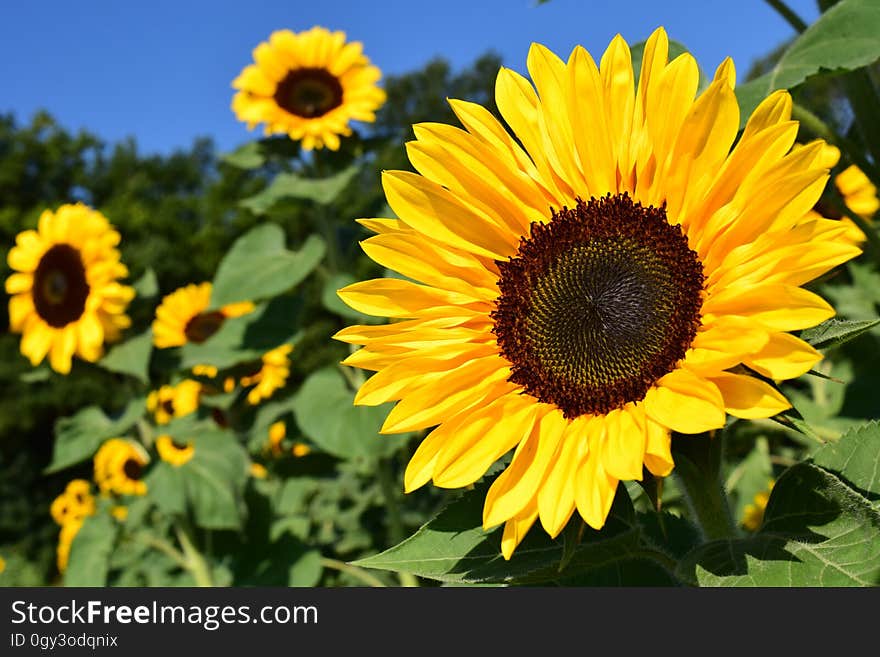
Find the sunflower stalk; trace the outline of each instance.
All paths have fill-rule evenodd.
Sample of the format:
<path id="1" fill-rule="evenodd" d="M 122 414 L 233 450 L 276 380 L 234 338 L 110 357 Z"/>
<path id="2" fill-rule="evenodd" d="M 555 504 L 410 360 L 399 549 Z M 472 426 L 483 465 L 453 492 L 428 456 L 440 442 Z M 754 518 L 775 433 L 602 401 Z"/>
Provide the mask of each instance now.
<path id="1" fill-rule="evenodd" d="M 182 549 L 186 564 L 186 568 L 192 575 L 198 587 L 213 587 L 214 585 L 209 565 L 202 554 L 195 545 L 190 530 L 183 521 L 177 520 L 174 524 L 175 532 Z"/>
<path id="2" fill-rule="evenodd" d="M 806 22 L 782 0 L 765 0 L 766 4 L 773 8 L 792 27 L 799 33 L 804 32 L 808 26 Z"/>
<path id="3" fill-rule="evenodd" d="M 673 435 L 672 449 L 675 466 L 674 473 L 681 488 L 693 519 L 707 540 L 723 539 L 736 537 L 738 533 L 734 524 L 721 476 L 724 431 L 718 431 L 707 435 L 691 436 Z"/>

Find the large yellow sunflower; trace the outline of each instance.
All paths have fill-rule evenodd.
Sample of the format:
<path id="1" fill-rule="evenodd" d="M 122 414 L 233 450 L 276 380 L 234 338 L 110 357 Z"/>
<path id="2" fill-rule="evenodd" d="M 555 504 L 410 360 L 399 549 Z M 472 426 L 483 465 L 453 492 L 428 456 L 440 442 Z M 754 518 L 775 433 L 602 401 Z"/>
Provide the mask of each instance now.
<path id="1" fill-rule="evenodd" d="M 267 352 L 261 357 L 259 370 L 253 374 L 240 379 L 241 385 L 245 387 L 254 386 L 247 395 L 248 404 L 257 405 L 261 400 L 270 398 L 275 391 L 283 387 L 289 375 L 289 368 L 290 364 L 289 355 L 293 348 L 291 344 L 285 344 Z"/>
<path id="2" fill-rule="evenodd" d="M 91 485 L 89 481 L 82 479 L 74 479 L 68 483 L 64 491 L 54 499 L 50 507 L 50 514 L 57 524 L 61 526 L 74 519 L 80 519 L 94 514 L 96 509 L 95 501 L 91 491 Z"/>
<path id="3" fill-rule="evenodd" d="M 375 121 L 375 110 L 385 101 L 385 92 L 375 84 L 381 79 L 381 71 L 363 54 L 361 42 L 346 42 L 346 34 L 340 31 L 332 32 L 318 26 L 300 33 L 284 30 L 274 31 L 267 42 L 260 43 L 253 52 L 254 64 L 247 65 L 231 85 L 238 90 L 232 101 L 232 108 L 238 118 L 252 129 L 259 123 L 265 123 L 265 134 L 285 133 L 293 140 L 300 140 L 305 150 L 325 147 L 336 151 L 340 145 L 339 137 L 351 135 L 350 121 Z"/>
<path id="4" fill-rule="evenodd" d="M 398 401 L 380 429 L 384 434 L 432 428 L 405 469 L 405 489 L 410 492 L 431 480 L 440 487 L 464 487 L 478 480 L 497 459 L 514 449 L 512 459 L 487 492 L 482 520 L 486 529 L 503 523 L 502 552 L 507 559 L 537 518 L 552 537 L 560 532 L 576 509 L 594 529 L 604 526 L 619 480 L 641 480 L 644 468 L 659 477 L 671 473 L 670 431 L 693 435 L 724 427 L 727 416 L 766 419 L 790 405 L 769 381 L 795 378 L 810 369 L 822 355 L 790 332 L 816 325 L 835 313 L 823 299 L 799 286 L 861 252 L 839 238 L 846 229 L 837 221 L 806 217 L 827 182 L 828 169 L 820 165 L 821 141 L 793 149 L 799 125 L 790 119 L 791 96 L 778 90 L 758 106 L 736 142 L 740 120 L 733 62 L 725 59 L 706 90 L 696 98 L 700 71 L 689 53 L 667 62 L 668 38 L 661 27 L 646 41 L 639 80 L 634 79 L 629 46 L 618 34 L 596 66 L 588 51 L 577 46 L 566 63 L 540 44 L 532 45 L 526 63 L 535 86 L 514 71 L 502 68 L 496 82 L 496 103 L 512 134 L 481 105 L 450 101 L 465 129 L 436 124 L 418 124 L 407 154 L 419 174 L 391 170 L 382 177 L 387 200 L 398 219 L 361 220 L 377 234 L 361 243 L 367 255 L 412 280 L 385 278 L 356 283 L 339 291 L 341 298 L 362 313 L 399 319 L 391 324 L 348 327 L 334 337 L 363 347 L 343 362 L 376 372 L 359 390 L 354 403 L 369 405 Z"/>
<path id="5" fill-rule="evenodd" d="M 36 230 L 26 230 L 17 235 L 16 244 L 8 253 L 8 264 L 14 272 L 6 279 L 5 290 L 12 295 L 9 301 L 10 331 L 22 333 L 21 351 L 35 367 L 48 355 L 50 366 L 59 373 L 69 374 L 74 353 L 85 361 L 95 362 L 103 355 L 103 343 L 117 340 L 130 323 L 125 311 L 134 294 L 134 288 L 118 283 L 129 274 L 116 249 L 121 237 L 102 214 L 82 204 L 64 204 L 54 212 L 47 210 L 40 216 Z"/>
<path id="6" fill-rule="evenodd" d="M 250 302 L 243 302 L 227 305 L 215 311 L 206 311 L 210 304 L 212 285 L 209 281 L 199 284 L 190 284 L 175 291 L 164 297 L 156 311 L 156 317 L 152 325 L 153 340 L 156 347 L 164 348 L 204 342 L 218 331 L 226 319 L 241 316 L 253 311 L 254 305 Z"/>

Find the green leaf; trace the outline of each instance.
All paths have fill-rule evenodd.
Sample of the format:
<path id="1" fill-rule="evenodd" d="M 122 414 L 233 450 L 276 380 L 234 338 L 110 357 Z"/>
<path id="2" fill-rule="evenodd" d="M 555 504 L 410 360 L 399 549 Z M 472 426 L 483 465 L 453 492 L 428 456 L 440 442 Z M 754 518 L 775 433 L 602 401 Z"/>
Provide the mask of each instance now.
<path id="1" fill-rule="evenodd" d="M 752 112 L 762 100 L 774 90 L 793 88 L 814 75 L 821 73 L 840 73 L 853 70 L 870 64 L 880 58 L 880 7 L 876 0 L 841 0 L 794 40 L 773 69 L 760 77 L 737 87 L 736 92 L 741 110 L 741 125 L 745 124 Z"/>
<path id="2" fill-rule="evenodd" d="M 641 533 L 626 488 L 620 485 L 604 529 L 598 532 L 586 526 L 576 548 L 566 550 L 562 540 L 554 541 L 537 525 L 532 529 L 507 562 L 501 554 L 501 528 L 487 532 L 482 529 L 482 509 L 488 484 L 483 484 L 461 496 L 409 538 L 384 552 L 353 562 L 357 566 L 410 573 L 450 583 L 483 584 L 495 583 L 530 584 L 577 579 L 581 583 L 610 583 L 634 566 L 643 574 L 647 563 L 652 573 L 651 582 L 658 579 L 657 567 L 663 570 L 662 583 L 674 582 L 669 570 L 671 559 L 640 542 Z M 566 568 L 559 570 L 564 556 L 567 560 Z M 576 516 L 572 522 L 580 523 Z"/>
<path id="3" fill-rule="evenodd" d="M 679 576 L 710 586 L 875 586 L 880 582 L 880 509 L 842 479 L 838 474 L 809 463 L 800 463 L 786 470 L 775 485 L 765 512 L 764 525 L 754 538 L 713 541 L 698 548 L 681 561 Z M 880 433 L 875 426 L 851 434 L 841 451 L 824 453 L 823 462 L 853 468 L 849 473 L 870 487 L 876 487 L 876 472 L 880 465 Z M 868 463 L 851 464 L 851 458 L 864 458 Z"/>
<path id="4" fill-rule="evenodd" d="M 287 586 L 294 587 L 311 587 L 317 585 L 323 572 L 322 558 L 321 553 L 317 550 L 308 550 L 299 556 L 290 566 Z"/>
<path id="5" fill-rule="evenodd" d="M 189 343 L 180 349 L 181 368 L 189 368 L 201 364 L 210 364 L 222 369 L 241 363 L 257 360 L 266 352 L 283 344 L 295 344 L 298 338 L 297 319 L 299 312 L 299 303 L 296 299 L 288 297 L 278 297 L 266 303 L 258 305 L 253 312 L 242 316 L 225 320 L 218 332 L 201 344 Z"/>
<path id="6" fill-rule="evenodd" d="M 158 481 L 148 482 L 148 495 L 158 495 L 157 502 L 170 512 L 177 512 L 180 505 L 180 489 L 182 488 L 187 510 L 191 510 L 195 524 L 206 529 L 239 529 L 246 514 L 244 499 L 244 490 L 248 475 L 249 458 L 232 433 L 216 430 L 203 432 L 193 436 L 174 436 L 178 443 L 190 442 L 195 449 L 192 459 L 181 465 L 160 464 Z M 157 489 L 162 484 L 174 490 L 166 491 Z"/>
<path id="7" fill-rule="evenodd" d="M 149 328 L 142 334 L 129 338 L 123 342 L 114 346 L 97 364 L 105 369 L 114 372 L 133 376 L 143 383 L 149 384 L 149 366 L 152 349 L 152 332 Z"/>
<path id="8" fill-rule="evenodd" d="M 293 407 L 297 424 L 306 436 L 322 449 L 340 458 L 379 458 L 393 454 L 408 438 L 410 434 L 394 435 L 378 435 L 379 430 L 392 405 L 386 404 L 374 407 L 353 406 L 354 394 L 347 385 L 343 376 L 336 367 L 327 367 L 312 374 L 306 379 L 293 399 Z"/>
<path id="9" fill-rule="evenodd" d="M 263 165 L 265 161 L 260 142 L 256 141 L 252 142 L 247 142 L 233 151 L 220 156 L 220 161 L 240 169 L 254 169 Z"/>
<path id="10" fill-rule="evenodd" d="M 257 301 L 276 296 L 296 286 L 316 267 L 323 257 L 326 245 L 318 235 L 310 235 L 298 252 L 286 250 L 284 232 L 278 224 L 266 223 L 254 228 L 235 241 L 220 263 L 213 282 L 211 308 L 219 308 L 227 304 L 243 301 Z"/>
<path id="11" fill-rule="evenodd" d="M 850 429 L 837 442 L 827 444 L 815 453 L 812 460 L 816 465 L 836 473 L 850 485 L 864 492 L 874 495 L 880 495 L 880 448 L 880 422 L 874 420 L 864 425 Z"/>
<path id="12" fill-rule="evenodd" d="M 70 587 L 95 587 L 106 586 L 110 558 L 118 531 L 118 524 L 108 513 L 100 513 L 86 518 L 73 540 L 69 557 L 68 565 L 64 578 L 64 585 Z"/>
<path id="13" fill-rule="evenodd" d="M 832 318 L 815 327 L 802 331 L 799 337 L 817 349 L 820 349 L 839 346 L 856 338 L 880 324 L 880 319 L 866 320 L 840 320 Z"/>
<path id="14" fill-rule="evenodd" d="M 123 436 L 143 416 L 145 408 L 145 397 L 132 399 L 118 416 L 109 417 L 98 406 L 89 406 L 69 417 L 60 418 L 55 424 L 55 439 L 52 459 L 44 473 L 53 473 L 91 458 L 103 441 L 109 438 Z"/>
<path id="15" fill-rule="evenodd" d="M 136 297 L 146 299 L 152 298 L 158 295 L 159 289 L 158 280 L 154 270 L 149 266 L 145 272 L 133 285 L 136 293 Z"/>
<path id="16" fill-rule="evenodd" d="M 19 380 L 24 383 L 35 383 L 47 381 L 51 379 L 51 372 L 50 368 L 45 366 L 33 369 L 23 373 L 19 376 Z"/>
<path id="17" fill-rule="evenodd" d="M 320 179 L 314 179 L 304 178 L 292 173 L 279 173 L 267 188 L 255 195 L 241 201 L 241 205 L 257 214 L 264 214 L 269 210 L 279 201 L 286 198 L 292 198 L 309 200 L 321 204 L 331 204 L 348 185 L 360 169 L 356 166 L 351 166 L 334 175 Z"/>

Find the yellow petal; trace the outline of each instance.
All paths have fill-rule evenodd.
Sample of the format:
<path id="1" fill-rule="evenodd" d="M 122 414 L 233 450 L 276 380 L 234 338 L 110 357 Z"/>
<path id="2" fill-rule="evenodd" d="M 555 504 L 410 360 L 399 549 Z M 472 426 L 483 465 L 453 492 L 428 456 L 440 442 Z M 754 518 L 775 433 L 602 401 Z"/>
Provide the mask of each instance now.
<path id="1" fill-rule="evenodd" d="M 554 408 L 543 416 L 535 426 L 529 438 L 521 442 L 508 466 L 494 482 L 487 493 L 483 514 L 483 526 L 487 529 L 506 521 L 520 513 L 535 496 L 543 480 L 567 424 L 560 410 Z"/>
<path id="2" fill-rule="evenodd" d="M 822 354 L 805 342 L 787 333 L 775 333 L 770 336 L 767 346 L 745 360 L 746 364 L 757 372 L 775 380 L 783 380 L 795 378 L 807 372 L 822 359 Z"/>
<path id="3" fill-rule="evenodd" d="M 678 369 L 671 372 L 660 379 L 647 393 L 644 400 L 645 410 L 649 417 L 665 427 L 682 433 L 693 434 L 723 427 L 726 419 L 721 393 L 713 383 L 687 370 Z"/>
<path id="4" fill-rule="evenodd" d="M 791 407 L 790 402 L 770 385 L 754 377 L 730 373 L 723 373 L 710 378 L 721 392 L 727 412 L 736 417 L 750 419 L 771 417 Z"/>
<path id="5" fill-rule="evenodd" d="M 613 477 L 620 480 L 641 480 L 646 437 L 644 429 L 630 410 L 626 408 L 612 411 L 605 416 L 605 437 L 602 442 L 600 452 L 603 466 L 606 472 Z"/>
<path id="6" fill-rule="evenodd" d="M 786 285 L 773 284 L 763 285 L 732 286 L 707 299 L 703 306 L 703 315 L 738 315 L 750 318 L 756 322 L 774 331 L 784 331 L 797 330 L 812 327 L 833 316 L 835 312 L 833 308 L 819 296 L 802 288 Z"/>
<path id="7" fill-rule="evenodd" d="M 648 417 L 645 417 L 646 443 L 644 462 L 648 470 L 656 476 L 664 477 L 670 474 L 674 467 L 674 462 L 671 452 L 671 436 L 670 431 Z"/>
<path id="8" fill-rule="evenodd" d="M 612 504 L 618 484 L 618 480 L 606 472 L 602 464 L 600 456 L 594 447 L 598 447 L 601 436 L 596 433 L 591 440 L 591 450 L 582 461 L 578 469 L 575 484 L 575 498 L 578 511 L 586 523 L 597 530 L 601 529 L 604 525 Z"/>
<path id="9" fill-rule="evenodd" d="M 344 302 L 356 310 L 368 315 L 395 317 L 417 317 L 425 311 L 444 306 L 468 305 L 474 301 L 472 297 L 398 279 L 383 278 L 359 282 L 338 290 L 337 294 Z"/>
<path id="10" fill-rule="evenodd" d="M 560 442 L 555 458 L 538 492 L 537 498 L 539 514 L 542 526 L 553 539 L 562 531 L 575 509 L 575 481 L 577 470 L 583 457 L 587 450 L 588 437 L 585 433 L 586 426 L 590 420 L 586 418 L 579 418 L 569 423 Z"/>
<path id="11" fill-rule="evenodd" d="M 517 546 L 519 545 L 537 518 L 538 513 L 537 506 L 533 498 L 521 512 L 506 522 L 503 531 L 501 545 L 502 554 L 505 560 L 509 560 Z"/>
<path id="12" fill-rule="evenodd" d="M 486 471 L 495 461 L 530 435 L 537 415 L 538 405 L 534 399 L 524 395 L 508 394 L 496 400 L 482 409 L 464 412 L 453 422 L 447 422 L 442 426 L 448 426 L 447 438 L 438 455 L 434 468 L 433 479 L 436 486 L 447 488 L 460 488 L 471 484 L 484 475 Z"/>

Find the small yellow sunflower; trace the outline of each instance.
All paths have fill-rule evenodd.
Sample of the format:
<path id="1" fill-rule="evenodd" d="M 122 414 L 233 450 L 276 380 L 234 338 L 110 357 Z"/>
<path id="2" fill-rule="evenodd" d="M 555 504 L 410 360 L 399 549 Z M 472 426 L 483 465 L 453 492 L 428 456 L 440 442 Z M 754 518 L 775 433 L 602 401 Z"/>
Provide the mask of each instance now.
<path id="1" fill-rule="evenodd" d="M 264 479 L 268 476 L 268 472 L 266 468 L 261 464 L 254 462 L 250 463 L 250 473 L 254 478 L 259 479 Z"/>
<path id="2" fill-rule="evenodd" d="M 2 574 L 6 569 L 6 561 L 1 555 L 0 557 L 0 574 Z"/>
<path id="3" fill-rule="evenodd" d="M 134 442 L 123 438 L 113 438 L 103 443 L 94 457 L 94 478 L 104 496 L 112 493 L 120 495 L 146 495 L 147 487 L 142 478 L 144 467 L 149 461 L 149 457 L 142 447 Z"/>
<path id="4" fill-rule="evenodd" d="M 116 505 L 111 508 L 110 512 L 114 519 L 120 522 L 125 522 L 128 516 L 128 507 L 121 505 Z"/>
<path id="5" fill-rule="evenodd" d="M 754 498 L 752 503 L 746 505 L 743 510 L 743 517 L 740 524 L 749 531 L 754 532 L 760 528 L 763 522 L 764 515 L 775 480 L 770 480 L 766 489 L 755 494 Z"/>
<path id="6" fill-rule="evenodd" d="M 84 522 L 84 517 L 73 518 L 63 524 L 59 533 L 58 543 L 56 553 L 56 561 L 59 572 L 64 573 L 67 568 L 72 542 L 80 530 Z"/>
<path id="7" fill-rule="evenodd" d="M 95 514 L 95 500 L 91 492 L 91 483 L 83 479 L 76 479 L 69 482 L 64 491 L 54 499 L 50 507 L 50 514 L 57 524 L 62 526 L 73 519 L 78 519 Z"/>
<path id="8" fill-rule="evenodd" d="M 197 410 L 202 390 L 202 384 L 192 379 L 185 379 L 174 385 L 163 385 L 157 390 L 151 391 L 147 398 L 146 405 L 147 409 L 153 413 L 157 424 L 166 424 L 173 419 L 185 416 Z"/>
<path id="9" fill-rule="evenodd" d="M 240 382 L 243 387 L 255 386 L 247 395 L 248 404 L 254 405 L 259 404 L 261 400 L 270 398 L 275 391 L 283 387 L 289 375 L 289 368 L 290 364 L 289 355 L 293 349 L 292 345 L 282 345 L 265 353 L 261 358 L 260 369 L 252 375 L 240 378 Z"/>
<path id="10" fill-rule="evenodd" d="M 64 204 L 54 212 L 47 210 L 40 216 L 37 229 L 20 232 L 6 259 L 13 272 L 6 280 L 5 289 L 12 296 L 9 301 L 10 331 L 22 333 L 21 352 L 35 367 L 48 355 L 51 368 L 64 375 L 70 372 L 73 354 L 92 363 L 102 358 L 104 343 L 118 340 L 122 330 L 130 326 L 130 320 L 125 311 L 135 293 L 133 288 L 118 283 L 129 274 L 116 249 L 121 237 L 102 214 L 82 204 Z"/>
<path id="11" fill-rule="evenodd" d="M 407 277 L 369 280 L 340 289 L 339 296 L 357 311 L 400 321 L 345 328 L 335 338 L 364 346 L 343 362 L 375 372 L 359 389 L 354 403 L 368 406 L 397 401 L 381 428 L 383 434 L 431 429 L 405 469 L 406 492 L 431 482 L 452 489 L 473 484 L 499 458 L 513 450 L 512 459 L 486 493 L 483 528 L 504 525 L 500 550 L 507 559 L 537 519 L 552 538 L 558 535 L 576 510 L 592 528 L 603 527 L 620 480 L 641 480 L 644 468 L 657 477 L 672 472 L 671 433 L 698 434 L 724 427 L 727 417 L 767 418 L 791 406 L 769 381 L 792 379 L 809 370 L 823 356 L 790 332 L 812 327 L 835 314 L 830 304 L 800 286 L 861 252 L 844 240 L 841 222 L 808 217 L 830 174 L 820 162 L 822 141 L 793 148 L 798 128 L 787 91 L 775 91 L 755 109 L 740 137 L 733 62 L 727 58 L 698 97 L 699 68 L 689 53 L 668 61 L 668 38 L 661 27 L 646 42 L 639 79 L 634 77 L 629 46 L 618 34 L 597 64 L 585 49 L 576 46 L 566 63 L 539 43 L 530 48 L 527 63 L 532 82 L 509 69 L 499 71 L 495 91 L 496 105 L 513 134 L 486 109 L 470 102 L 449 101 L 465 129 L 433 123 L 417 125 L 407 153 L 417 172 L 384 172 L 383 189 L 396 218 L 360 221 L 377 234 L 361 244 L 372 260 Z"/>
<path id="12" fill-rule="evenodd" d="M 172 437 L 168 435 L 160 435 L 156 441 L 156 449 L 161 459 L 177 467 L 186 463 L 193 458 L 195 451 L 194 446 L 189 442 L 183 445 L 176 443 Z"/>
<path id="13" fill-rule="evenodd" d="M 880 205 L 876 187 L 857 165 L 851 165 L 834 177 L 834 184 L 844 201 L 848 209 L 870 224 Z M 816 217 L 825 217 L 838 219 L 848 228 L 844 238 L 854 245 L 859 245 L 866 241 L 866 237 L 862 231 L 849 217 L 840 215 L 836 208 L 828 206 L 820 201 L 814 209 L 811 216 Z M 832 145 L 826 145 L 823 151 L 822 163 L 830 169 L 836 166 L 840 159 L 840 152 L 838 148 Z"/>
<path id="14" fill-rule="evenodd" d="M 210 303 L 212 285 L 209 281 L 201 284 L 191 284 L 178 289 L 164 297 L 156 311 L 156 317 L 152 325 L 154 345 L 159 348 L 181 346 L 188 343 L 202 343 L 218 331 L 226 319 L 244 315 L 253 311 L 254 305 L 250 302 L 243 302 L 227 305 L 218 310 L 205 312 Z"/>
<path id="15" fill-rule="evenodd" d="M 340 145 L 340 136 L 351 135 L 350 121 L 374 122 L 376 109 L 385 101 L 385 92 L 375 84 L 381 79 L 381 71 L 363 54 L 361 42 L 346 42 L 346 34 L 340 31 L 332 32 L 318 26 L 300 33 L 284 30 L 274 31 L 267 42 L 260 43 L 253 52 L 254 64 L 247 65 L 231 85 L 239 90 L 233 97 L 232 108 L 239 120 L 245 122 L 251 130 L 259 123 L 265 123 L 265 134 L 287 134 L 291 139 L 300 141 L 305 150 L 325 147 L 336 151 Z"/>

